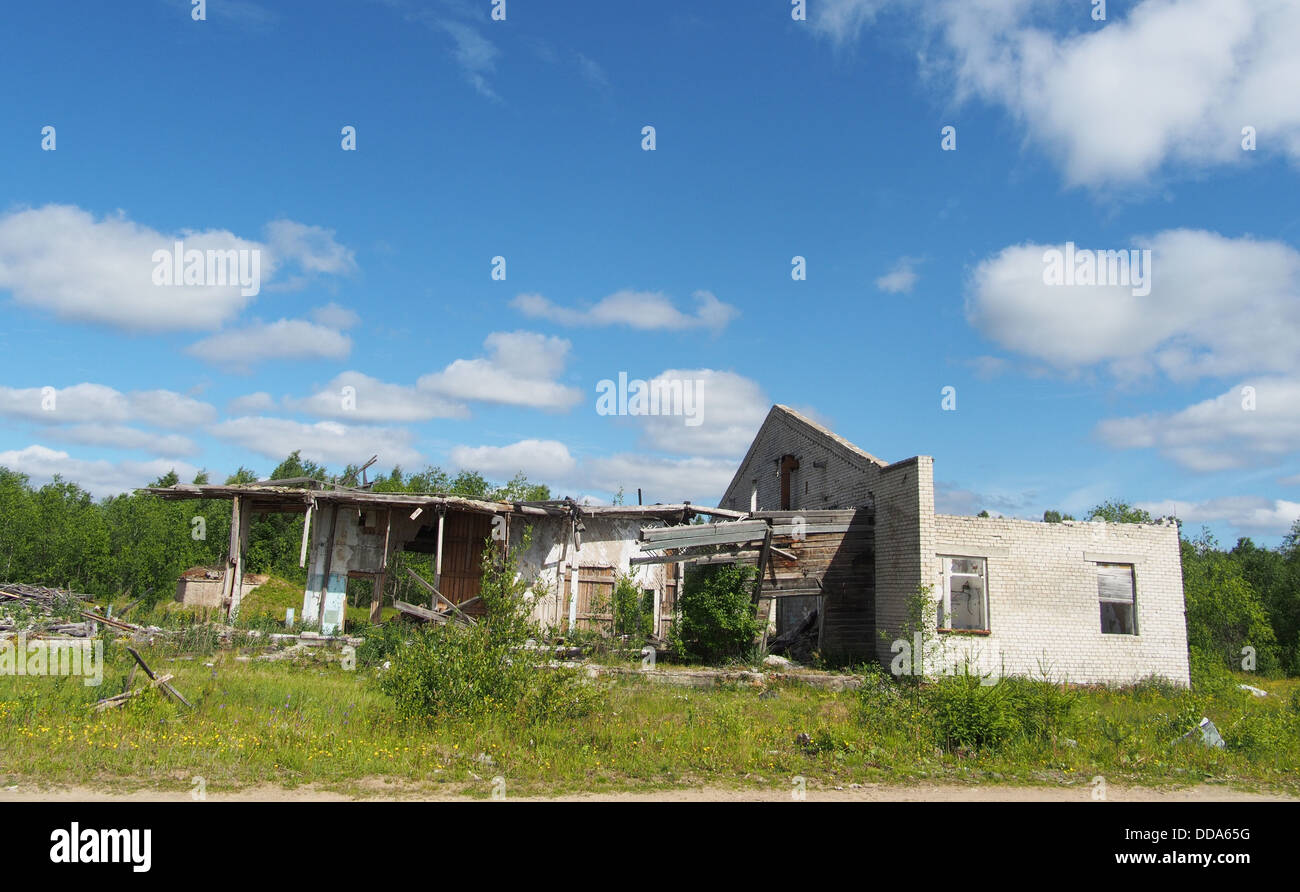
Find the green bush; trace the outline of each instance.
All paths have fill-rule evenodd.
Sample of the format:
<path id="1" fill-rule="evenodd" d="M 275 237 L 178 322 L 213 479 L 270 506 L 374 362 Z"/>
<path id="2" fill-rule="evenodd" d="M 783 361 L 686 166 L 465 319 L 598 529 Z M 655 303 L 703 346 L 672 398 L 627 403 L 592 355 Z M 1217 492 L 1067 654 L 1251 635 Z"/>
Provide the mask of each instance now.
<path id="1" fill-rule="evenodd" d="M 675 618 L 670 634 L 672 649 L 685 658 L 707 662 L 740 658 L 751 651 L 762 626 L 757 619 L 751 598 L 755 575 L 755 567 L 735 564 L 718 564 L 699 567 L 688 570 L 677 601 Z"/>
<path id="2" fill-rule="evenodd" d="M 950 750 L 960 747 L 973 750 L 995 748 L 1020 731 L 1006 683 L 982 685 L 978 675 L 963 674 L 940 679 L 933 687 L 926 689 L 926 702 L 933 721 L 932 725 L 938 744 Z"/>
<path id="3" fill-rule="evenodd" d="M 452 622 L 403 630 L 387 629 L 368 635 L 361 661 L 373 664 L 388 658 L 392 665 L 379 676 L 380 689 L 393 698 L 399 714 L 405 718 L 472 719 L 497 714 L 530 724 L 583 716 L 599 706 L 601 694 L 574 670 L 536 665 L 546 659 L 545 655 L 524 645 L 535 633 L 523 584 L 516 573 L 517 554 L 528 546 L 528 537 L 507 556 L 490 541 L 484 551 L 481 593 L 486 615 L 474 625 L 465 626 Z"/>

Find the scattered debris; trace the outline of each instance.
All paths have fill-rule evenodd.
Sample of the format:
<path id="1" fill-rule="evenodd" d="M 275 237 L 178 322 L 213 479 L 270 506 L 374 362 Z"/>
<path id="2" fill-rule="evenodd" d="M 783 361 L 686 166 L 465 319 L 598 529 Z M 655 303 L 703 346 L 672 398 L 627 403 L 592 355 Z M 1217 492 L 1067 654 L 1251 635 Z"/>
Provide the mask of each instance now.
<path id="1" fill-rule="evenodd" d="M 127 651 L 131 654 L 138 665 L 144 671 L 148 677 L 164 690 L 167 694 L 190 709 L 195 708 L 169 682 L 170 676 L 160 680 L 145 662 L 138 652 L 134 648 L 126 647 Z"/>
<path id="2" fill-rule="evenodd" d="M 763 665 L 774 668 L 787 669 L 793 666 L 791 660 L 785 658 L 774 654 L 770 654 L 763 659 Z"/>
<path id="3" fill-rule="evenodd" d="M 1218 748 L 1225 748 L 1225 742 L 1213 722 L 1207 717 L 1203 717 L 1197 727 L 1183 736 L 1180 740 L 1186 740 L 1199 733 L 1201 743 L 1207 747 Z"/>
<path id="4" fill-rule="evenodd" d="M 808 663 L 812 661 L 814 652 L 818 649 L 818 641 L 821 629 L 819 613 L 818 609 L 812 609 L 797 627 L 772 639 L 769 644 L 769 651 L 773 654 L 786 654 L 793 662 Z"/>
<path id="5" fill-rule="evenodd" d="M 132 698 L 157 687 L 166 686 L 171 687 L 167 684 L 175 677 L 171 674 L 166 674 L 155 678 L 146 686 L 125 692 L 99 701 L 93 706 L 93 710 L 97 712 L 120 706 Z"/>
<path id="6" fill-rule="evenodd" d="M 1262 689 L 1245 684 L 1239 684 L 1237 688 L 1250 693 L 1254 696 L 1260 698 L 1269 696 L 1268 692 Z"/>

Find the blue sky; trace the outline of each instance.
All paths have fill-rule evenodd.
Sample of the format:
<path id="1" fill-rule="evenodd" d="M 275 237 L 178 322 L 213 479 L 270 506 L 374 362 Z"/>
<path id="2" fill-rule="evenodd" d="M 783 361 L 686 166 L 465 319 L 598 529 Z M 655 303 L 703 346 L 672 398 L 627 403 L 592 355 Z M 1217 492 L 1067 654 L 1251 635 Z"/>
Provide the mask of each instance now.
<path id="1" fill-rule="evenodd" d="M 265 474 L 292 448 L 335 468 L 379 454 L 379 466 L 474 468 L 497 480 L 522 470 L 562 494 L 608 499 L 621 486 L 652 501 L 716 501 L 771 403 L 793 405 L 884 460 L 935 455 L 939 511 L 1035 517 L 1119 497 L 1231 538 L 1276 542 L 1300 513 L 1300 65 L 1300 5 L 1272 0 L 1111 0 L 1101 21 L 1088 0 L 808 0 L 804 21 L 789 0 L 701 3 L 507 0 L 504 21 L 492 20 L 492 0 L 210 0 L 200 22 L 186 0 L 71 2 L 7 7 L 0 193 L 0 463 L 43 481 L 58 472 L 101 495 L 144 484 L 169 468 L 221 477 L 243 464 Z M 1069 242 L 1090 251 L 1151 250 L 1150 294 L 1117 285 L 1048 286 L 1043 252 Z M 259 293 L 222 285 L 157 286 L 153 251 L 186 248 L 259 251 Z M 700 419 L 598 415 L 596 385 L 619 377 L 700 382 Z M 794 256 L 806 258 L 806 280 L 791 277 Z M 356 151 L 342 149 L 345 126 L 355 127 Z M 655 150 L 643 150 L 644 126 L 655 127 Z M 956 127 L 956 150 L 941 145 L 946 126 Z M 493 257 L 505 257 L 505 280 L 493 279 Z"/>

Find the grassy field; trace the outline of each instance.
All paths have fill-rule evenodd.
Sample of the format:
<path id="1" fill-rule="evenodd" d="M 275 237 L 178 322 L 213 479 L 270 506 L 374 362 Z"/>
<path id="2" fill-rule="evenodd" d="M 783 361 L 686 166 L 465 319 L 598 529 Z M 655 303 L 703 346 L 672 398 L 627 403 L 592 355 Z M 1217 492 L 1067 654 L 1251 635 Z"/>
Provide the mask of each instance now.
<path id="1" fill-rule="evenodd" d="M 1118 785 L 1215 784 L 1300 795 L 1300 681 L 1221 676 L 1194 693 L 1148 684 L 1124 690 L 1081 690 L 1049 739 L 1014 737 L 983 749 L 952 745 L 936 736 L 932 708 L 916 691 L 891 685 L 837 693 L 790 683 L 694 690 L 631 679 L 594 681 L 606 690 L 598 712 L 566 723 L 522 727 L 496 717 L 470 723 L 401 721 L 369 670 L 345 671 L 338 664 L 241 661 L 231 650 L 175 660 L 159 648 L 144 653 L 156 671 L 175 673 L 174 683 L 196 708 L 192 713 L 151 692 L 121 709 L 92 714 L 91 703 L 122 690 L 131 658 L 110 644 L 103 686 L 86 688 L 79 679 L 0 677 L 0 783 L 78 784 L 118 789 L 184 790 L 199 776 L 213 792 L 261 784 L 304 785 L 365 796 L 441 790 L 488 797 L 494 777 L 503 777 L 512 795 L 645 790 L 692 786 L 788 787 L 797 775 L 812 789 L 867 783 L 917 782 L 1088 785 L 1096 775 Z M 1230 742 L 1224 750 L 1175 741 L 1178 731 L 1207 714 Z M 1270 690 L 1275 696 L 1259 699 L 1234 688 L 1239 680 Z"/>

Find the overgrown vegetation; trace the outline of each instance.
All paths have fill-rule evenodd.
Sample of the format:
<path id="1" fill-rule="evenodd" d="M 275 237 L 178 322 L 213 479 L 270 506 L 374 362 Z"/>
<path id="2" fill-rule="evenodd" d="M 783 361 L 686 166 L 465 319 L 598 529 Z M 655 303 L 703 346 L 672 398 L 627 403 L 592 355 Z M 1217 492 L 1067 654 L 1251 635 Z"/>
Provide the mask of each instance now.
<path id="1" fill-rule="evenodd" d="M 677 654 L 689 660 L 708 662 L 726 661 L 749 656 L 761 627 L 756 617 L 752 599 L 755 571 L 754 567 L 740 564 L 712 564 L 688 569 L 677 599 L 675 618 L 670 631 L 670 645 Z"/>
<path id="2" fill-rule="evenodd" d="M 74 678 L 0 677 L 0 785 L 37 782 L 187 791 L 199 775 L 212 793 L 255 784 L 312 785 L 360 796 L 459 793 L 488 797 L 495 777 L 503 777 L 507 795 L 715 786 L 773 790 L 787 797 L 792 777 L 806 777 L 809 793 L 854 783 L 1015 783 L 1075 788 L 1081 801 L 1090 799 L 1089 781 L 1100 774 L 1109 784 L 1155 786 L 1207 783 L 1300 795 L 1300 683 L 1213 668 L 1187 691 L 1154 681 L 1121 689 L 1027 690 L 1013 682 L 976 720 L 942 723 L 943 712 L 967 696 L 984 696 L 959 677 L 931 686 L 901 685 L 882 672 L 862 691 L 833 692 L 789 683 L 687 690 L 630 679 L 610 685 L 592 712 L 577 717 L 522 725 L 514 712 L 485 711 L 415 723 L 403 720 L 396 703 L 373 682 L 377 670 L 343 671 L 336 662 L 315 668 L 237 659 L 231 651 L 218 651 L 205 660 L 173 659 L 161 647 L 144 651 L 154 670 L 176 674 L 173 682 L 196 707 L 189 713 L 160 696 L 143 697 L 121 709 L 91 714 L 91 702 L 122 689 L 132 660 L 120 647 L 108 649 L 104 686 L 90 689 Z M 1228 742 L 1223 750 L 1180 739 L 1204 715 L 1214 720 Z M 1236 688 L 1245 681 L 1273 692 L 1258 699 Z M 1042 696 L 1040 716 L 1024 718 L 1017 711 Z"/>
<path id="3" fill-rule="evenodd" d="M 375 643 L 363 653 L 371 662 L 385 656 L 390 665 L 379 677 L 380 689 L 393 698 L 397 714 L 405 719 L 470 719 L 496 715 L 509 717 L 529 725 L 580 717 L 598 707 L 600 690 L 586 682 L 575 669 L 547 666 L 546 653 L 531 646 L 540 636 L 531 619 L 531 606 L 525 585 L 517 571 L 517 555 L 528 548 L 530 536 L 527 532 L 509 554 L 489 540 L 483 554 L 481 596 L 486 614 L 474 625 L 447 624 L 409 628 L 400 636 L 394 631 L 378 631 Z"/>

